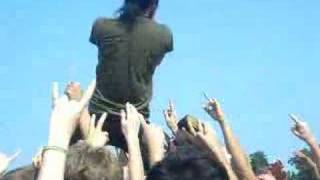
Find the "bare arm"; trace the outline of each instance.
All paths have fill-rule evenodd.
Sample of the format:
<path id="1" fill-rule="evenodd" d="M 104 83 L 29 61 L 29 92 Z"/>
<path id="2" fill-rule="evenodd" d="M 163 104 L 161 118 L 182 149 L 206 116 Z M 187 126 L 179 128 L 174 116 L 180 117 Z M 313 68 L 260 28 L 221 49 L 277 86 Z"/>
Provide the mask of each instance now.
<path id="1" fill-rule="evenodd" d="M 138 135 L 140 128 L 140 118 L 139 114 L 134 106 L 128 103 L 126 105 L 126 112 L 122 110 L 121 113 L 121 124 L 123 133 L 127 141 L 129 157 L 128 165 L 129 171 L 129 179 L 132 180 L 143 180 L 144 178 L 144 174 L 143 163 L 140 148 L 139 140 Z"/>
<path id="2" fill-rule="evenodd" d="M 293 121 L 294 122 L 294 126 L 292 127 L 292 131 L 295 136 L 307 143 L 310 148 L 312 153 L 313 161 L 315 162 L 319 172 L 320 172 L 320 149 L 315 136 L 314 136 L 307 123 L 298 119 L 296 116 L 292 115 L 290 115 L 290 117 Z"/>
<path id="3" fill-rule="evenodd" d="M 224 150 L 216 135 L 215 131 L 207 124 L 204 124 L 199 121 L 198 122 L 198 131 L 196 131 L 189 121 L 187 125 L 191 132 L 191 134 L 196 137 L 196 141 L 195 144 L 202 143 L 205 147 L 205 149 L 208 149 L 211 153 L 213 158 L 214 158 L 224 166 L 228 174 L 230 180 L 236 180 L 238 179 L 235 173 L 232 169 L 227 152 L 224 152 Z"/>
<path id="4" fill-rule="evenodd" d="M 315 178 L 319 180 L 320 178 L 320 174 L 316 165 L 312 160 L 312 159 L 305 155 L 303 152 L 299 151 L 295 153 L 295 156 L 300 159 L 303 160 L 303 161 L 307 167 L 311 169 L 313 173 Z"/>
<path id="5" fill-rule="evenodd" d="M 141 115 L 141 122 L 143 130 L 143 140 L 146 144 L 148 149 L 148 159 L 151 167 L 152 167 L 156 164 L 162 160 L 165 154 L 165 136 L 163 130 L 159 127 L 155 125 L 151 125 L 147 124 L 143 117 Z"/>
<path id="6" fill-rule="evenodd" d="M 227 148 L 229 152 L 232 156 L 232 159 L 231 159 L 234 170 L 240 180 L 253 180 L 257 179 L 248 160 L 247 156 L 245 152 L 242 148 L 240 144 L 229 125 L 226 121 L 222 110 L 219 103 L 214 99 L 210 99 L 209 103 L 204 108 L 209 115 L 218 122 L 223 132 L 225 143 Z"/>
<path id="7" fill-rule="evenodd" d="M 57 84 L 54 84 L 53 89 L 53 107 L 51 115 L 50 122 L 48 146 L 44 149 L 43 160 L 39 175 L 37 178 L 39 180 L 64 180 L 64 174 L 65 166 L 66 154 L 71 137 L 78 123 L 77 121 L 80 116 L 80 114 L 91 97 L 93 93 L 95 86 L 95 82 L 92 82 L 83 97 L 80 101 L 71 100 L 65 95 L 59 97 L 58 92 L 58 88 Z"/>

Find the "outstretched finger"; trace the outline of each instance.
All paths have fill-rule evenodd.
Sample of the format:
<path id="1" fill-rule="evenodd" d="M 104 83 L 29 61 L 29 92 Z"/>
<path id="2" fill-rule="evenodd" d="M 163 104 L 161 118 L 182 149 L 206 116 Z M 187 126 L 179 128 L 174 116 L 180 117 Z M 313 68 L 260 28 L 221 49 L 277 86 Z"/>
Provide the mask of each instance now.
<path id="1" fill-rule="evenodd" d="M 148 125 L 143 115 L 139 113 L 138 115 L 141 125 L 144 127 L 148 126 Z"/>
<path id="2" fill-rule="evenodd" d="M 293 114 L 289 114 L 290 119 L 296 124 L 298 124 L 300 122 L 298 118 L 296 118 L 298 117 Z"/>
<path id="3" fill-rule="evenodd" d="M 169 119 L 168 111 L 167 110 L 163 110 L 163 114 L 166 121 L 167 120 Z"/>
<path id="4" fill-rule="evenodd" d="M 210 102 L 211 100 L 208 95 L 204 92 L 203 93 L 203 94 L 206 100 Z"/>
<path id="5" fill-rule="evenodd" d="M 126 114 L 124 110 L 122 110 L 120 111 L 121 123 L 122 125 L 125 124 L 126 118 Z"/>
<path id="6" fill-rule="evenodd" d="M 96 82 L 97 81 L 93 80 L 88 87 L 80 101 L 80 109 L 82 110 L 87 104 L 91 98 L 94 92 L 96 86 Z"/>
<path id="7" fill-rule="evenodd" d="M 173 103 L 171 99 L 169 101 L 169 109 L 172 113 L 173 112 L 175 108 Z"/>
<path id="8" fill-rule="evenodd" d="M 89 133 L 90 135 L 93 131 L 94 133 L 95 127 L 96 116 L 94 113 L 91 117 L 89 129 Z"/>
<path id="9" fill-rule="evenodd" d="M 52 103 L 54 107 L 56 103 L 56 102 L 59 97 L 59 91 L 58 82 L 53 82 L 52 87 Z"/>
<path id="10" fill-rule="evenodd" d="M 132 115 L 131 114 L 131 109 L 130 104 L 128 101 L 125 106 L 126 106 L 125 112 L 126 114 L 128 119 L 129 119 L 128 116 Z"/>
<path id="11" fill-rule="evenodd" d="M 130 105 L 131 114 L 132 113 L 135 115 L 139 114 L 139 113 L 135 106 L 131 104 Z"/>
<path id="12" fill-rule="evenodd" d="M 103 126 L 105 121 L 107 117 L 107 113 L 105 113 L 107 112 L 103 113 L 98 122 L 97 126 L 97 130 L 102 131 Z"/>

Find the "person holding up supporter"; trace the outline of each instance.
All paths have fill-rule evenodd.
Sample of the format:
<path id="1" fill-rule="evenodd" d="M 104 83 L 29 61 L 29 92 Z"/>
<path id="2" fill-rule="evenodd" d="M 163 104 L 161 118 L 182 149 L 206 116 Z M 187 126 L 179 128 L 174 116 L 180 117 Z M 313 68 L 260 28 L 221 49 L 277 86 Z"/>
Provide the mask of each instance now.
<path id="1" fill-rule="evenodd" d="M 144 178 L 144 174 L 143 163 L 140 148 L 140 142 L 138 135 L 140 130 L 142 117 L 138 112 L 134 106 L 127 102 L 125 110 L 121 110 L 121 128 L 127 142 L 128 148 L 129 159 L 128 162 L 129 179 L 132 180 L 143 180 Z"/>
<path id="2" fill-rule="evenodd" d="M 153 75 L 158 65 L 160 65 L 165 54 L 173 50 L 173 40 L 171 31 L 167 26 L 158 23 L 154 18 L 160 0 L 124 0 L 124 3 L 118 12 L 119 16 L 116 18 L 98 18 L 93 25 L 89 41 L 98 47 L 98 64 L 96 70 L 96 74 L 97 86 L 90 102 L 89 109 L 90 113 L 100 115 L 104 112 L 109 113 L 106 123 L 110 124 L 105 128 L 109 132 L 110 140 L 110 144 L 126 149 L 124 138 L 120 130 L 120 110 L 125 108 L 127 102 L 130 102 L 146 119 L 149 118 L 149 106 L 152 96 Z"/>
<path id="3" fill-rule="evenodd" d="M 231 160 L 233 168 L 239 179 L 244 180 L 256 180 L 256 177 L 248 160 L 248 158 L 237 139 L 228 123 L 226 121 L 225 116 L 221 107 L 218 101 L 214 99 L 209 99 L 208 103 L 204 106 L 204 110 L 215 120 L 218 122 L 222 130 L 224 137 L 226 146 L 228 150 L 232 157 Z"/>

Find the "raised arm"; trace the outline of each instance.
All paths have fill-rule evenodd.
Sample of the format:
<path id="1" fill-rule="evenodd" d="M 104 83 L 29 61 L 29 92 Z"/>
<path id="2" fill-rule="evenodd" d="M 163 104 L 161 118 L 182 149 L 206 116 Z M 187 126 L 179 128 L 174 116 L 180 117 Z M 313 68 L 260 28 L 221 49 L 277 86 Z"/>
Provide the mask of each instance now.
<path id="1" fill-rule="evenodd" d="M 142 138 L 144 142 L 147 146 L 148 150 L 148 158 L 150 167 L 152 167 L 157 163 L 161 161 L 164 157 L 166 151 L 165 150 L 165 136 L 163 130 L 159 127 L 155 125 L 151 124 L 147 124 L 141 115 L 141 123 L 143 130 L 143 138 Z"/>
<path id="2" fill-rule="evenodd" d="M 230 154 L 227 153 L 222 145 L 219 141 L 214 130 L 207 124 L 202 123 L 198 120 L 198 131 L 196 131 L 194 127 L 193 127 L 189 121 L 188 126 L 191 134 L 196 137 L 195 142 L 196 140 L 195 144 L 199 144 L 199 143 L 204 146 L 204 149 L 208 149 L 210 153 L 211 153 L 213 158 L 217 160 L 217 162 L 220 162 L 221 164 L 226 170 L 228 174 L 230 180 L 236 180 L 238 179 L 235 173 L 232 169 L 230 162 Z"/>
<path id="3" fill-rule="evenodd" d="M 95 82 L 92 82 L 89 87 L 80 101 L 71 100 L 65 95 L 59 97 L 57 84 L 54 84 L 53 89 L 53 108 L 51 113 L 49 133 L 48 146 L 44 147 L 43 152 L 43 160 L 41 168 L 39 173 L 38 180 L 64 180 L 64 175 L 66 155 L 71 137 L 78 123 L 77 121 L 80 116 L 81 112 L 85 107 L 92 95 L 95 87 Z"/>
<path id="4" fill-rule="evenodd" d="M 299 119 L 295 116 L 294 115 L 290 115 L 290 118 L 293 120 L 294 124 L 294 125 L 291 129 L 294 135 L 306 143 L 307 143 L 311 150 L 312 154 L 312 158 L 313 160 L 316 164 L 319 172 L 320 172 L 320 149 L 315 136 L 314 136 L 307 123 Z"/>
<path id="5" fill-rule="evenodd" d="M 210 99 L 209 101 L 204 108 L 204 109 L 212 118 L 218 122 L 221 128 L 223 133 L 226 146 L 228 150 L 232 157 L 231 161 L 233 166 L 233 168 L 239 179 L 244 180 L 253 180 L 257 179 L 248 160 L 248 158 L 245 152 L 242 148 L 238 140 L 237 139 L 228 123 L 226 122 L 224 114 L 222 109 L 218 101 L 214 99 Z"/>
<path id="6" fill-rule="evenodd" d="M 129 179 L 132 180 L 143 180 L 144 178 L 144 174 L 143 163 L 140 148 L 139 138 L 138 136 L 141 124 L 140 122 L 141 122 L 140 116 L 138 112 L 134 106 L 128 103 L 126 105 L 126 111 L 122 110 L 121 113 L 121 121 L 122 131 L 126 139 L 128 147 L 129 159 L 128 163 L 129 173 Z"/>
<path id="7" fill-rule="evenodd" d="M 313 176 L 318 180 L 320 179 L 320 174 L 318 170 L 316 165 L 311 158 L 310 158 L 301 151 L 297 151 L 299 152 L 295 152 L 295 156 L 300 159 L 304 162 L 305 166 L 307 166 L 307 168 L 311 169 L 313 173 Z"/>

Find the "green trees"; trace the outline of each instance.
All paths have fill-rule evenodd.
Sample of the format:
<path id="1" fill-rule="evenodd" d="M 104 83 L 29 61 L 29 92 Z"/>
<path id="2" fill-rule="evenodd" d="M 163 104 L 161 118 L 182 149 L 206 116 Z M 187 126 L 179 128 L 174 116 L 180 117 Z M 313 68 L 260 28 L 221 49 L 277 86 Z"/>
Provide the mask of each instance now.
<path id="1" fill-rule="evenodd" d="M 253 169 L 253 171 L 257 174 L 259 170 L 261 170 L 266 168 L 270 165 L 269 164 L 268 160 L 264 152 L 262 151 L 258 151 L 249 155 L 250 159 L 251 165 Z"/>

